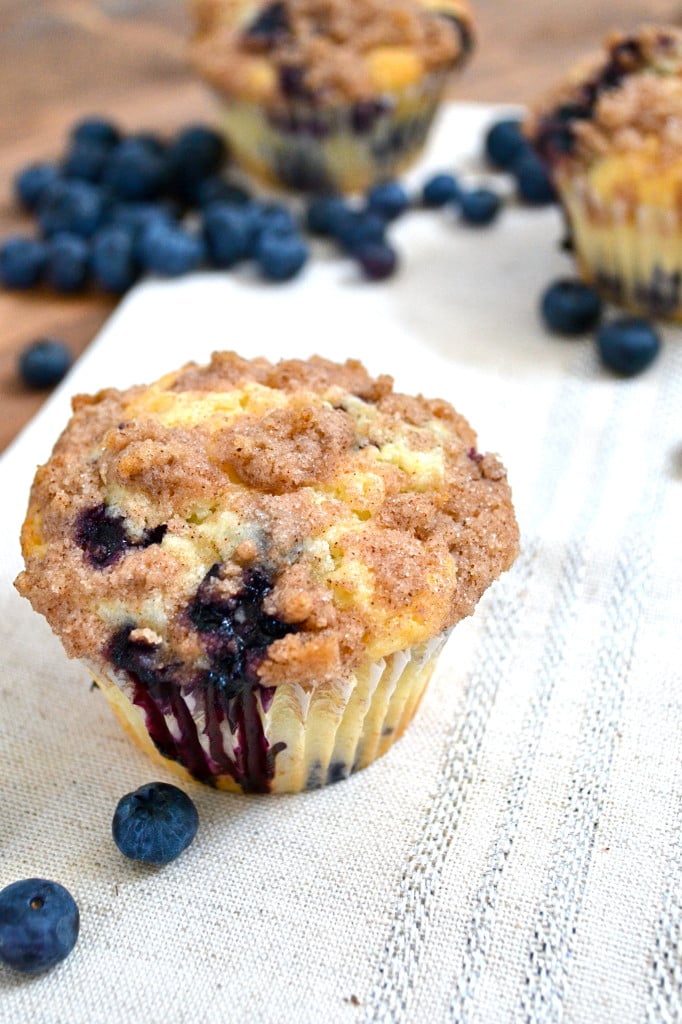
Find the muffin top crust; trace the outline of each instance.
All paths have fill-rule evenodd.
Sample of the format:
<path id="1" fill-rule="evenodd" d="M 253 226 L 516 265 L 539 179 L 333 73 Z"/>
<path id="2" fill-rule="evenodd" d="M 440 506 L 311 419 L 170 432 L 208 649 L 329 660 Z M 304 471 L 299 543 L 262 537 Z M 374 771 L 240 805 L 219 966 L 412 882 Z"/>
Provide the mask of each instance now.
<path id="1" fill-rule="evenodd" d="M 634 158 L 641 173 L 658 172 L 662 166 L 682 159 L 682 30 L 671 27 L 645 26 L 630 34 L 614 33 L 606 38 L 602 52 L 587 59 L 575 68 L 564 81 L 547 96 L 529 118 L 526 128 L 540 154 L 553 166 L 573 172 L 611 158 Z"/>
<path id="2" fill-rule="evenodd" d="M 339 0 L 277 0 L 267 3 L 250 0 L 193 0 L 196 29 L 190 54 L 197 69 L 219 91 L 248 100 L 278 105 L 298 101 L 323 106 L 352 103 L 406 87 L 431 72 L 446 70 L 463 61 L 473 44 L 472 20 L 466 0 Z"/>
<path id="3" fill-rule="evenodd" d="M 434 637 L 471 612 L 487 586 L 515 560 L 518 532 L 504 469 L 495 456 L 477 453 L 473 429 L 447 402 L 394 393 L 390 377 L 371 378 L 358 361 L 338 365 L 317 357 L 273 363 L 222 351 L 206 366 L 191 364 L 151 385 L 75 397 L 72 417 L 49 459 L 37 472 L 21 539 L 27 569 L 17 579 L 18 589 L 49 622 L 70 655 L 84 658 L 97 668 L 131 669 L 131 658 L 161 679 L 166 671 L 189 686 L 198 673 L 212 670 L 216 643 L 224 656 L 227 636 L 242 660 L 229 671 L 251 671 L 265 687 L 296 681 L 306 688 L 346 676 L 364 658 L 377 659 Z"/>

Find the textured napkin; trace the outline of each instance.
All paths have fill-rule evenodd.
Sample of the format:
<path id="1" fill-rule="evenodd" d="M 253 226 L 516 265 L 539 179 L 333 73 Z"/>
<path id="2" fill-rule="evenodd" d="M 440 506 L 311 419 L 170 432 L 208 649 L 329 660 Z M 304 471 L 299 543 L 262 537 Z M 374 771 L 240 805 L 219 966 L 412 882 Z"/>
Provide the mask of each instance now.
<path id="1" fill-rule="evenodd" d="M 57 879 L 72 891 L 81 907 L 81 939 L 68 961 L 46 976 L 27 981 L 0 967 L 1 1024 L 178 1024 L 389 1022 L 619 1022 L 681 1020 L 682 784 L 682 681 L 680 670 L 682 471 L 682 338 L 667 329 L 662 357 L 643 377 L 623 382 L 600 370 L 590 341 L 553 340 L 537 324 L 537 296 L 550 278 L 569 269 L 557 246 L 562 231 L 558 212 L 511 209 L 488 231 L 465 229 L 448 213 L 413 213 L 395 228 L 403 273 L 381 286 L 360 284 L 351 265 L 320 253 L 301 280 L 283 287 L 263 286 L 248 272 L 142 285 L 128 298 L 50 402 L 0 461 L 0 742 L 3 782 L 0 810 L 0 884 L 35 875 Z M 233 348 L 247 356 L 359 356 L 373 372 L 393 372 L 398 388 L 448 398 L 478 428 L 481 448 L 499 451 L 509 470 L 523 535 L 521 557 L 452 636 L 418 717 L 399 744 L 374 766 L 327 790 L 291 797 L 236 797 L 193 787 L 202 822 L 196 842 L 176 863 L 158 871 L 124 861 L 110 839 L 111 814 L 121 794 L 163 774 L 129 744 L 80 665 L 67 660 L 56 638 L 11 587 L 20 563 L 17 538 L 35 465 L 47 457 L 74 392 L 151 380 L 188 359 L 204 360 L 214 348 Z M 454 164 L 470 172 L 490 110 L 459 106 L 446 111 L 421 171 Z"/>

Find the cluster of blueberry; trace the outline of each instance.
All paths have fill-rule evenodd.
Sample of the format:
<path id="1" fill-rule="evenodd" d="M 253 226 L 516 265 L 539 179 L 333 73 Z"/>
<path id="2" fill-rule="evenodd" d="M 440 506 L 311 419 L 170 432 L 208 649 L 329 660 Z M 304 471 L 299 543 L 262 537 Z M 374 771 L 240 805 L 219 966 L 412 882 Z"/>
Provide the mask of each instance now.
<path id="1" fill-rule="evenodd" d="M 80 292 L 91 283 L 116 294 L 126 292 L 144 272 L 170 277 L 181 276 L 203 265 L 224 269 L 252 259 L 266 280 L 285 281 L 297 276 L 310 254 L 298 218 L 283 204 L 256 199 L 243 186 L 222 176 L 228 155 L 221 136 L 201 124 L 186 127 L 169 143 L 148 132 L 122 137 L 115 124 L 100 118 L 87 118 L 73 127 L 67 152 L 60 163 L 35 163 L 21 170 L 15 181 L 17 198 L 25 210 L 35 216 L 42 237 L 11 237 L 0 248 L 0 282 L 7 288 L 26 289 L 45 283 L 64 293 Z M 380 280 L 395 272 L 398 257 L 386 237 L 386 225 L 411 206 L 437 207 L 455 205 L 466 224 L 488 225 L 500 211 L 500 197 L 489 189 L 463 189 L 452 175 L 440 174 L 427 181 L 420 197 L 412 199 L 397 181 L 386 181 L 369 190 L 362 203 L 353 205 L 337 196 L 312 199 L 305 220 L 312 233 L 333 238 L 344 254 L 355 258 L 369 280 Z M 553 200 L 553 191 L 542 166 L 526 147 L 514 165 L 520 198 L 535 205 Z M 510 167 L 508 127 L 516 122 L 502 122 L 489 135 L 486 152 L 495 166 Z"/>
<path id="2" fill-rule="evenodd" d="M 58 163 L 35 163 L 21 170 L 15 180 L 16 195 L 22 207 L 36 218 L 41 237 L 11 237 L 0 248 L 0 281 L 6 288 L 27 289 L 44 283 L 63 293 L 80 292 L 92 283 L 111 293 L 125 293 L 144 272 L 169 277 L 181 276 L 203 265 L 223 267 L 244 258 L 254 258 L 264 277 L 279 281 L 293 276 L 305 263 L 308 253 L 292 214 L 283 205 L 255 200 L 246 189 L 222 176 L 229 155 L 221 135 L 202 125 L 189 125 L 168 142 L 149 132 L 123 137 L 114 124 L 101 118 L 87 118 L 73 128 L 65 157 Z M 222 235 L 232 231 L 230 254 Z M 231 220 L 223 219 L 226 212 L 233 215 Z"/>
<path id="3" fill-rule="evenodd" d="M 541 318 L 550 331 L 566 337 L 582 335 L 597 328 L 596 342 L 598 354 L 603 365 L 623 376 L 634 376 L 648 367 L 656 357 L 661 347 L 659 334 L 650 322 L 643 318 L 631 316 L 615 318 L 602 322 L 603 304 L 599 295 L 592 287 L 573 279 L 560 279 L 549 286 L 543 294 L 540 305 Z"/>
<path id="4" fill-rule="evenodd" d="M 42 973 L 64 960 L 74 947 L 78 938 L 80 919 L 78 907 L 70 892 L 58 883 L 44 879 L 32 878 L 14 882 L 0 891 L 0 961 L 17 971 L 26 974 Z M 175 786 L 157 782 L 145 785 L 123 797 L 118 803 L 112 822 L 112 834 L 117 847 L 127 858 L 158 866 L 168 864 L 179 856 L 192 842 L 197 832 L 199 821 L 197 810 L 189 796 Z"/>

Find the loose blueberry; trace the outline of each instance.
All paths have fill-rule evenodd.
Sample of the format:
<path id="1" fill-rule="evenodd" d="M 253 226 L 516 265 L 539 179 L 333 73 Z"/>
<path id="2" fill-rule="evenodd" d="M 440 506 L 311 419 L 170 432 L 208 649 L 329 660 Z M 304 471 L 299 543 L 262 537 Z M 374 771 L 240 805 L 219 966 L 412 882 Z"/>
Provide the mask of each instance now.
<path id="1" fill-rule="evenodd" d="M 521 122 L 517 119 L 504 119 L 492 125 L 485 136 L 485 152 L 488 159 L 494 166 L 503 169 L 509 169 L 523 152 L 529 150 L 529 144 L 521 132 Z"/>
<path id="2" fill-rule="evenodd" d="M 223 137 L 212 129 L 202 125 L 190 125 L 181 131 L 171 145 L 168 152 L 168 160 L 172 187 L 183 201 L 196 203 L 198 190 L 202 182 L 218 173 L 225 164 L 227 157 L 227 148 Z"/>
<path id="3" fill-rule="evenodd" d="M 70 293 L 81 291 L 85 286 L 88 280 L 90 265 L 90 248 L 88 242 L 78 235 L 70 233 L 61 233 L 51 237 L 47 244 L 46 280 L 59 292 Z"/>
<path id="4" fill-rule="evenodd" d="M 26 347 L 19 356 L 18 365 L 19 374 L 26 386 L 37 389 L 44 389 L 53 387 L 61 381 L 71 366 L 72 358 L 71 353 L 64 343 L 57 339 L 38 339 Z"/>
<path id="5" fill-rule="evenodd" d="M 234 206 L 242 206 L 251 200 L 251 196 L 247 189 L 227 181 L 219 175 L 213 175 L 202 180 L 196 188 L 195 193 L 196 205 L 203 209 L 216 202 L 228 204 Z"/>
<path id="6" fill-rule="evenodd" d="M 283 232 L 269 229 L 261 233 L 256 245 L 255 257 L 261 272 L 266 279 L 279 282 L 287 281 L 295 277 L 301 270 L 307 261 L 309 254 L 308 247 L 299 235 L 287 231 Z"/>
<path id="7" fill-rule="evenodd" d="M 112 822 L 112 831 L 114 842 L 122 854 L 131 859 L 154 865 L 165 865 L 176 859 L 192 842 L 197 832 L 199 821 L 197 809 L 188 795 L 175 786 L 159 782 L 145 785 L 123 797 L 117 805 Z"/>
<path id="8" fill-rule="evenodd" d="M 29 289 L 38 284 L 42 279 L 47 257 L 47 252 L 45 243 L 39 240 L 21 237 L 14 237 L 6 240 L 0 247 L 0 281 L 4 287 L 15 289 Z"/>
<path id="9" fill-rule="evenodd" d="M 92 116 L 79 121 L 73 128 L 71 132 L 72 142 L 93 144 L 110 149 L 120 141 L 120 132 L 114 123 L 107 119 L 96 116 Z"/>
<path id="10" fill-rule="evenodd" d="M 168 224 L 172 224 L 176 218 L 176 212 L 171 202 L 126 202 L 120 201 L 111 205 L 106 222 L 137 231 L 141 231 L 154 221 L 161 220 Z"/>
<path id="11" fill-rule="evenodd" d="M 154 199 L 161 195 L 167 183 L 168 171 L 165 159 L 142 141 L 128 138 L 118 145 L 112 153 L 104 170 L 102 181 L 117 198 L 130 201 L 138 201 Z"/>
<path id="12" fill-rule="evenodd" d="M 264 231 L 293 234 L 298 233 L 299 225 L 296 218 L 287 207 L 277 203 L 253 203 L 251 206 L 254 236 L 255 241 Z"/>
<path id="13" fill-rule="evenodd" d="M 33 878 L 14 882 L 0 891 L 0 960 L 16 971 L 26 974 L 35 974 L 48 970 L 65 959 L 76 945 L 79 929 L 79 913 L 77 905 L 70 893 L 58 883 L 43 879 Z"/>
<path id="14" fill-rule="evenodd" d="M 158 157 L 163 157 L 167 152 L 168 147 L 165 141 L 158 135 L 152 132 L 142 131 L 129 135 L 126 140 L 129 144 L 143 147 Z"/>
<path id="15" fill-rule="evenodd" d="M 386 223 L 384 218 L 370 211 L 360 211 L 347 209 L 335 217 L 332 225 L 333 237 L 345 250 L 351 253 L 358 248 L 370 243 L 385 243 Z"/>
<path id="16" fill-rule="evenodd" d="M 600 328 L 597 335 L 597 345 L 602 364 L 624 376 L 634 376 L 648 367 L 658 354 L 661 344 L 659 335 L 649 321 L 642 318 L 632 317 L 624 317 L 604 323 Z"/>
<path id="17" fill-rule="evenodd" d="M 286 4 L 280 0 L 276 0 L 276 2 L 270 3 L 257 13 L 256 17 L 248 24 L 244 31 L 244 36 L 248 41 L 257 45 L 266 47 L 272 45 L 280 37 L 289 33 L 290 29 L 288 12 Z"/>
<path id="18" fill-rule="evenodd" d="M 440 173 L 430 178 L 424 185 L 422 191 L 422 202 L 425 207 L 439 208 L 456 201 L 460 193 L 459 184 L 453 175 L 446 173 Z"/>
<path id="19" fill-rule="evenodd" d="M 309 201 L 306 212 L 306 226 L 312 234 L 323 237 L 327 237 L 334 234 L 334 226 L 337 219 L 348 211 L 347 203 L 340 195 L 317 196 Z"/>
<path id="20" fill-rule="evenodd" d="M 374 185 L 368 190 L 366 196 L 367 208 L 373 212 L 378 214 L 387 221 L 391 221 L 397 218 L 409 208 L 410 201 L 406 191 L 398 181 L 388 180 Z"/>
<path id="21" fill-rule="evenodd" d="M 177 277 L 194 271 L 202 264 L 205 254 L 205 249 L 201 239 L 183 228 L 166 223 L 162 220 L 155 220 L 144 230 L 140 240 L 139 250 L 143 267 L 147 270 L 165 277 Z"/>
<path id="22" fill-rule="evenodd" d="M 468 224 L 478 226 L 485 226 L 491 223 L 497 216 L 501 207 L 501 202 L 498 194 L 489 189 L 482 188 L 462 193 L 460 197 L 460 210 L 462 220 Z"/>
<path id="23" fill-rule="evenodd" d="M 59 180 L 60 176 L 60 169 L 54 164 L 47 162 L 42 162 L 30 165 L 21 170 L 15 178 L 14 183 L 15 192 L 20 203 L 29 212 L 33 212 L 38 208 L 47 188 Z"/>
<path id="24" fill-rule="evenodd" d="M 134 229 L 114 224 L 104 227 L 92 239 L 91 265 L 93 276 L 97 284 L 104 290 L 118 294 L 122 294 L 132 287 L 139 275 L 139 265 L 136 257 Z"/>
<path id="25" fill-rule="evenodd" d="M 525 202 L 531 205 L 546 205 L 556 201 L 556 193 L 549 174 L 545 166 L 536 155 L 531 153 L 524 155 L 514 163 L 513 172 L 516 179 L 517 189 L 520 198 Z"/>
<path id="26" fill-rule="evenodd" d="M 93 183 L 99 182 L 102 177 L 103 172 L 109 158 L 109 148 L 93 143 L 81 142 L 75 144 L 67 153 L 62 164 L 63 177 L 83 180 Z"/>
<path id="27" fill-rule="evenodd" d="M 362 269 L 365 276 L 370 280 L 377 281 L 385 279 L 391 276 L 397 268 L 397 254 L 392 247 L 384 243 L 370 242 L 354 251 L 354 256 Z"/>
<path id="28" fill-rule="evenodd" d="M 541 314 L 545 324 L 552 331 L 558 334 L 569 336 L 582 334 L 594 328 L 599 321 L 602 311 L 602 300 L 594 289 L 577 280 L 561 279 L 550 285 L 542 296 L 541 305 Z"/>
<path id="29" fill-rule="evenodd" d="M 47 190 L 39 208 L 38 217 L 42 230 L 47 237 L 62 232 L 71 232 L 87 238 L 91 237 L 104 221 L 107 209 L 107 199 L 101 189 L 94 185 L 83 181 L 59 181 Z"/>
<path id="30" fill-rule="evenodd" d="M 228 268 L 250 255 L 254 229 L 251 211 L 246 207 L 234 206 L 216 202 L 208 208 L 204 214 L 203 235 L 209 260 L 214 267 Z"/>

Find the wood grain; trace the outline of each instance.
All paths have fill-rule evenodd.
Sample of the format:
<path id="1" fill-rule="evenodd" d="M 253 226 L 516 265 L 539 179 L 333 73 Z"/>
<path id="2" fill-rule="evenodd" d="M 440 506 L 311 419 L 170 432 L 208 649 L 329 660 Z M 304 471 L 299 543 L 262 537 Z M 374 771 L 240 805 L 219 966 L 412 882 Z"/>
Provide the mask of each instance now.
<path id="1" fill-rule="evenodd" d="M 11 197 L 11 182 L 16 169 L 31 160 L 57 157 L 69 126 L 77 118 L 95 112 L 109 114 L 130 130 L 151 129 L 170 132 L 188 120 L 212 119 L 213 107 L 210 97 L 189 71 L 184 56 L 189 26 L 183 0 L 0 0 L 0 237 L 14 230 L 29 231 L 30 223 L 16 212 Z M 466 74 L 457 83 L 456 95 L 465 99 L 526 103 L 547 87 L 562 69 L 594 45 L 613 27 L 631 28 L 643 20 L 682 23 L 682 3 L 671 0 L 614 0 L 600 5 L 588 0 L 540 0 L 507 4 L 498 0 L 473 0 L 479 23 L 478 51 Z M 16 356 L 27 341 L 47 334 L 62 337 L 77 355 L 83 350 L 115 306 L 114 300 L 95 294 L 71 299 L 42 292 L 27 294 L 0 293 L 0 451 L 43 402 L 45 395 L 27 392 L 16 379 Z"/>

